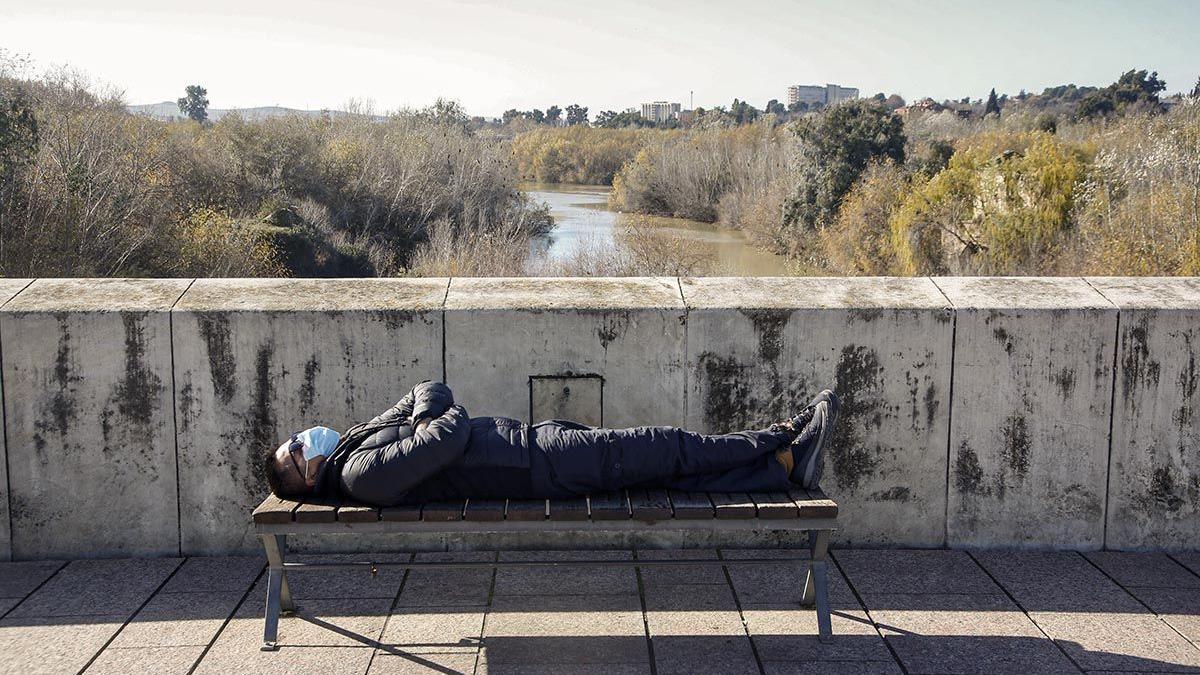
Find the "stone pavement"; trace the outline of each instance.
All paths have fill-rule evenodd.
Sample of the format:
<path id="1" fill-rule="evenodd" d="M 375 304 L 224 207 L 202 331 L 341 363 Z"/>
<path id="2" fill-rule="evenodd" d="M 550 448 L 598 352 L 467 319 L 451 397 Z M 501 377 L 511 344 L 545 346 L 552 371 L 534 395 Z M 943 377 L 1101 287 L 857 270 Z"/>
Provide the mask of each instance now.
<path id="1" fill-rule="evenodd" d="M 814 612 L 797 607 L 802 576 L 796 565 L 615 568 L 493 568 L 413 571 L 384 567 L 375 578 L 359 570 L 289 573 L 301 613 L 281 621 L 279 652 L 260 652 L 265 577 L 261 558 L 232 557 L 0 563 L 0 671 L 7 673 L 417 673 L 789 673 L 960 673 L 1155 672 L 1200 673 L 1200 554 L 972 552 L 941 550 L 846 550 L 835 550 L 831 584 L 835 640 L 826 646 L 817 642 Z M 521 556 L 595 557 L 600 553 L 442 554 L 484 561 Z M 774 556 L 772 551 L 721 551 L 725 558 Z M 606 555 L 627 558 L 638 554 L 626 550 Z M 715 556 L 716 552 L 688 552 L 674 555 Z"/>

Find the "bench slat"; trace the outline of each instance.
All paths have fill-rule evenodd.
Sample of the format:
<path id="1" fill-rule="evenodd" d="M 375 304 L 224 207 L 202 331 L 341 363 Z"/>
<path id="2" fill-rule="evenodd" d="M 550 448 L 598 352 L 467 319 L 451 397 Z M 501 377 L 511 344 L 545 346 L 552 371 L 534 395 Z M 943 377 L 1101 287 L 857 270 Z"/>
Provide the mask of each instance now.
<path id="1" fill-rule="evenodd" d="M 472 521 L 478 521 L 493 522 L 505 520 L 505 500 L 481 499 L 471 499 L 467 501 L 465 513 L 465 520 Z"/>
<path id="2" fill-rule="evenodd" d="M 296 508 L 294 515 L 295 522 L 302 523 L 327 523 L 337 521 L 336 514 L 338 506 L 336 501 L 314 498 L 307 499 Z"/>
<path id="3" fill-rule="evenodd" d="M 265 524 L 283 524 L 292 522 L 293 512 L 300 504 L 295 501 L 282 499 L 270 493 L 259 506 L 253 510 L 253 522 Z"/>
<path id="4" fill-rule="evenodd" d="M 808 491 L 798 489 L 789 491 L 789 495 L 796 503 L 799 509 L 799 516 L 805 518 L 836 518 L 838 514 L 838 505 L 832 500 L 828 499 L 820 489 L 816 488 Z"/>
<path id="5" fill-rule="evenodd" d="M 594 495 L 590 497 L 591 516 L 592 520 L 617 520 L 628 519 L 630 515 L 628 496 L 624 491 Z"/>
<path id="6" fill-rule="evenodd" d="M 465 501 L 461 500 L 453 500 L 449 501 L 443 501 L 429 502 L 424 505 L 422 512 L 422 520 L 429 522 L 439 522 L 458 521 L 463 519 L 463 514 L 465 507 Z"/>
<path id="7" fill-rule="evenodd" d="M 632 516 L 636 520 L 647 521 L 671 520 L 672 516 L 672 511 L 666 490 L 651 489 L 653 490 L 632 490 L 629 494 Z"/>
<path id="8" fill-rule="evenodd" d="M 714 509 L 712 503 L 707 494 L 701 493 L 676 491 L 672 490 L 669 494 L 675 519 L 710 519 L 714 517 Z"/>
<path id="9" fill-rule="evenodd" d="M 336 517 L 339 522 L 374 522 L 380 520 L 380 509 L 374 507 L 348 502 L 343 502 L 337 509 Z"/>
<path id="10" fill-rule="evenodd" d="M 709 497 L 714 505 L 717 519 L 747 519 L 755 517 L 756 508 L 754 503 L 746 493 L 709 493 Z"/>
<path id="11" fill-rule="evenodd" d="M 781 492 L 772 492 L 768 493 L 753 493 L 749 494 L 757 508 L 757 517 L 764 519 L 788 519 L 798 517 L 799 513 L 798 505 L 788 494 Z"/>
<path id="12" fill-rule="evenodd" d="M 549 519 L 559 521 L 587 521 L 589 516 L 588 500 L 585 498 L 576 498 L 574 499 L 555 499 L 549 500 L 548 509 Z"/>
<path id="13" fill-rule="evenodd" d="M 509 520 L 528 521 L 546 520 L 547 515 L 547 500 L 507 500 L 506 518 Z"/>
<path id="14" fill-rule="evenodd" d="M 380 513 L 380 520 L 387 522 L 413 522 L 421 520 L 422 504 L 403 504 L 397 506 L 381 508 Z"/>

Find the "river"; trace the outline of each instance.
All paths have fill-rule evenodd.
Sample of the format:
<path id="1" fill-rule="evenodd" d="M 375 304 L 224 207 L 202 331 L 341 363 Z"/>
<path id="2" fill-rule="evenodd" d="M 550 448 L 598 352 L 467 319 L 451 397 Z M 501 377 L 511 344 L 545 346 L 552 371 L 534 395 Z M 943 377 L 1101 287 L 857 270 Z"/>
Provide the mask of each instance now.
<path id="1" fill-rule="evenodd" d="M 547 203 L 557 226 L 553 231 L 536 242 L 531 257 L 543 256 L 555 262 L 571 259 L 581 248 L 610 249 L 619 245 L 619 238 L 623 227 L 634 225 L 662 236 L 682 240 L 681 245 L 676 247 L 701 258 L 694 273 L 710 276 L 778 276 L 787 274 L 786 259 L 756 248 L 742 232 L 713 224 L 674 218 L 619 213 L 608 209 L 609 187 L 566 184 L 530 184 L 522 184 L 521 189 L 534 201 Z"/>

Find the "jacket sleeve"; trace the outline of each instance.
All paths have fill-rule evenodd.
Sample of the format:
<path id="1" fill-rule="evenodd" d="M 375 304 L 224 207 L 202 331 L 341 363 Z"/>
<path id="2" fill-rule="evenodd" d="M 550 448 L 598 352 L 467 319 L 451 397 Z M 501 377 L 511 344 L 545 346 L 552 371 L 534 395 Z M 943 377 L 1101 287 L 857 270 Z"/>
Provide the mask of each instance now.
<path id="1" fill-rule="evenodd" d="M 386 422 L 400 422 L 405 423 L 409 422 L 413 412 L 415 387 L 391 408 L 372 419 L 366 424 L 371 426 Z"/>
<path id="2" fill-rule="evenodd" d="M 412 391 L 413 403 L 411 411 L 413 425 L 424 419 L 432 419 L 440 417 L 455 404 L 453 395 L 449 387 L 443 383 L 434 381 L 425 381 L 418 384 Z"/>
<path id="3" fill-rule="evenodd" d="M 429 424 L 410 436 L 386 445 L 354 453 L 341 472 L 345 490 L 355 499 L 380 506 L 394 505 L 412 488 L 438 473 L 463 455 L 471 433 L 467 412 L 460 406 L 452 406 Z"/>

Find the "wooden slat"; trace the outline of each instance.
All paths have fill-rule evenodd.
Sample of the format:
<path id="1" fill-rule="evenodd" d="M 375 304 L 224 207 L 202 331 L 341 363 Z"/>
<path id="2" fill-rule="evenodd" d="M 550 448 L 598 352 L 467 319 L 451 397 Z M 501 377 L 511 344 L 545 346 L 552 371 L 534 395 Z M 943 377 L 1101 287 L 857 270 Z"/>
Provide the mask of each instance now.
<path id="1" fill-rule="evenodd" d="M 336 517 L 339 522 L 374 522 L 380 520 L 380 509 L 362 504 L 357 504 L 349 502 L 344 502 L 338 507 Z"/>
<path id="2" fill-rule="evenodd" d="M 772 492 L 770 493 L 753 493 L 749 495 L 756 505 L 758 518 L 769 519 L 793 519 L 799 516 L 798 506 L 788 494 L 780 492 Z"/>
<path id="3" fill-rule="evenodd" d="M 547 500 L 513 500 L 509 499 L 507 503 L 506 516 L 507 520 L 526 521 L 535 521 L 547 519 Z"/>
<path id="4" fill-rule="evenodd" d="M 281 499 L 271 493 L 253 512 L 253 522 L 261 524 L 284 524 L 292 522 L 293 514 L 299 503 L 295 501 Z"/>
<path id="5" fill-rule="evenodd" d="M 832 500 L 828 499 L 819 488 L 807 491 L 799 489 L 789 491 L 789 495 L 796 503 L 799 509 L 799 516 L 803 518 L 836 518 L 838 514 L 838 505 Z"/>
<path id="6" fill-rule="evenodd" d="M 618 520 L 630 518 L 628 495 L 623 491 L 590 496 L 590 511 L 592 520 Z"/>
<path id="7" fill-rule="evenodd" d="M 295 523 L 327 523 L 336 521 L 337 501 L 313 498 L 306 500 L 296 508 L 294 515 Z"/>
<path id="8" fill-rule="evenodd" d="M 745 493 L 709 493 L 709 497 L 714 505 L 716 518 L 723 519 L 747 519 L 755 517 L 756 509 L 754 502 Z"/>
<path id="9" fill-rule="evenodd" d="M 505 500 L 479 499 L 469 499 L 466 505 L 465 516 L 465 520 L 472 521 L 477 521 L 493 522 L 505 520 Z"/>
<path id="10" fill-rule="evenodd" d="M 426 522 L 442 522 L 462 520 L 465 504 L 464 500 L 452 500 L 450 501 L 443 501 L 429 502 L 424 505 L 422 511 L 422 520 Z"/>
<path id="11" fill-rule="evenodd" d="M 669 496 L 673 509 L 675 519 L 710 519 L 714 517 L 714 509 L 712 503 L 707 494 L 690 492 L 670 491 Z"/>
<path id="12" fill-rule="evenodd" d="M 397 506 L 381 508 L 380 513 L 380 520 L 387 522 L 413 522 L 421 519 L 422 504 L 402 504 Z"/>
<path id="13" fill-rule="evenodd" d="M 588 502 L 586 498 L 572 498 L 570 499 L 550 499 L 548 505 L 548 519 L 558 521 L 587 521 L 589 516 Z"/>
<path id="14" fill-rule="evenodd" d="M 629 491 L 630 504 L 633 518 L 642 521 L 651 521 L 670 520 L 672 516 L 671 505 L 665 490 L 653 489 L 655 490 L 633 490 Z"/>

